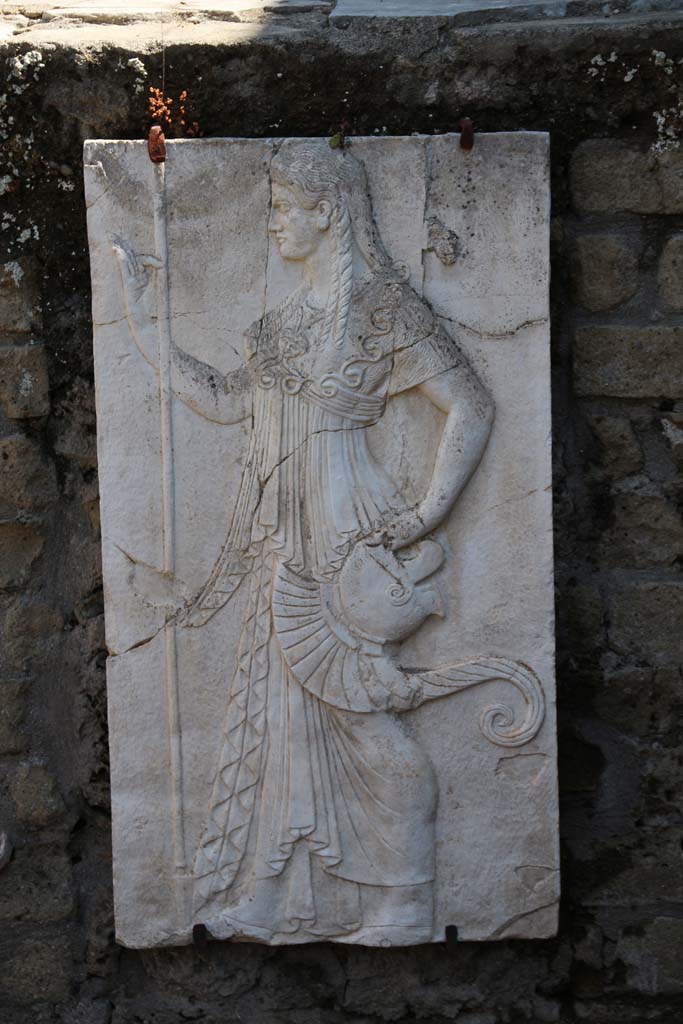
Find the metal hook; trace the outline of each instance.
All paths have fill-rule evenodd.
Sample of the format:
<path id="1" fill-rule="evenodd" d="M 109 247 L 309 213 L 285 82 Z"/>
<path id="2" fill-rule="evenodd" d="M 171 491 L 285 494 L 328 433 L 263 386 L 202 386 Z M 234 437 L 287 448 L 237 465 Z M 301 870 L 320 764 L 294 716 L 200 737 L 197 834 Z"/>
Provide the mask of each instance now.
<path id="1" fill-rule="evenodd" d="M 469 152 L 474 146 L 474 127 L 471 119 L 467 117 L 463 117 L 460 121 L 458 126 L 460 130 L 460 147 Z"/>
<path id="2" fill-rule="evenodd" d="M 151 161 L 156 164 L 165 162 L 167 154 L 164 133 L 160 126 L 156 125 L 151 127 L 148 140 L 148 153 Z"/>

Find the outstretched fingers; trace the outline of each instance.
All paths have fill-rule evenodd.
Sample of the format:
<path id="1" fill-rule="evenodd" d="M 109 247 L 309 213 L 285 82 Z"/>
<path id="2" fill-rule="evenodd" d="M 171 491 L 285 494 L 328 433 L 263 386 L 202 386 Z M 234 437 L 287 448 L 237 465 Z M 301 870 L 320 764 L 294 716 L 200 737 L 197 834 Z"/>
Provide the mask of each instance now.
<path id="1" fill-rule="evenodd" d="M 121 272 L 124 278 L 130 279 L 139 275 L 139 269 L 135 254 L 128 244 L 119 236 L 112 236 L 111 241 L 112 247 L 118 260 Z"/>
<path id="2" fill-rule="evenodd" d="M 159 269 L 163 264 L 159 258 L 150 254 L 137 254 L 125 240 L 117 235 L 111 235 L 111 244 L 120 266 L 122 274 L 129 280 L 140 279 L 145 277 L 148 268 Z"/>

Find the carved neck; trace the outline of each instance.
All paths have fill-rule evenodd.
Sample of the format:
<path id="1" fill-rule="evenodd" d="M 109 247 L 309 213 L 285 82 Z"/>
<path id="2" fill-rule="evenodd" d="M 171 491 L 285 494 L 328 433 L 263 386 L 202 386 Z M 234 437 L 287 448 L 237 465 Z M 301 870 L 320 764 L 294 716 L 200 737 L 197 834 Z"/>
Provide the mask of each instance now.
<path id="1" fill-rule="evenodd" d="M 338 284 L 334 278 L 334 260 L 333 247 L 335 243 L 334 233 L 330 231 L 326 235 L 323 243 L 316 252 L 303 261 L 304 271 L 304 284 L 308 291 L 312 304 L 323 309 L 328 303 L 331 291 Z M 365 283 L 371 279 L 372 272 L 358 247 L 354 243 L 353 248 L 353 280 L 359 284 Z"/>
<path id="2" fill-rule="evenodd" d="M 304 283 L 309 291 L 311 300 L 314 305 L 323 308 L 327 303 L 330 291 L 334 285 L 332 269 L 333 265 L 333 255 L 334 237 L 332 233 L 328 231 L 316 251 L 304 260 Z"/>

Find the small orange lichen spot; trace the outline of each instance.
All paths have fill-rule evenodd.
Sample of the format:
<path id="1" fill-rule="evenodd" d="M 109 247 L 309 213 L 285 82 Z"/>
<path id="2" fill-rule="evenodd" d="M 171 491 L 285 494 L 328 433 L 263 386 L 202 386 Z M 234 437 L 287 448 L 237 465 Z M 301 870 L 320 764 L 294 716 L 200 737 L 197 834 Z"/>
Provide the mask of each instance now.
<path id="1" fill-rule="evenodd" d="M 149 94 L 148 113 L 151 120 L 157 122 L 168 137 L 201 137 L 198 121 L 194 120 L 189 125 L 189 117 L 187 109 L 188 94 L 186 88 L 180 92 L 178 100 L 178 113 L 174 116 L 172 108 L 174 104 L 173 98 L 169 96 L 164 97 L 161 89 L 154 87 L 149 87 Z"/>

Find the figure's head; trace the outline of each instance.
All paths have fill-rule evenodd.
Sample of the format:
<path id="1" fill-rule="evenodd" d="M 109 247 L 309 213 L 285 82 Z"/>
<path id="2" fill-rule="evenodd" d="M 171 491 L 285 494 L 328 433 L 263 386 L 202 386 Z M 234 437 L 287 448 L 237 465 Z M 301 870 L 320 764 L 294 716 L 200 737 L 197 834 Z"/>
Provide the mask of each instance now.
<path id="1" fill-rule="evenodd" d="M 328 198 L 320 198 L 312 205 L 303 203 L 299 192 L 288 186 L 273 182 L 271 212 L 268 228 L 278 246 L 280 254 L 284 259 L 299 261 L 307 258 L 317 252 L 325 235 L 329 231 L 332 215 L 332 207 Z"/>
<path id="2" fill-rule="evenodd" d="M 375 271 L 389 262 L 374 223 L 365 168 L 346 148 L 333 150 L 326 139 L 308 141 L 284 140 L 271 161 L 272 207 L 269 230 L 276 242 L 282 257 L 289 260 L 305 260 L 317 253 L 324 239 L 328 239 L 327 252 L 332 265 L 333 277 L 326 314 L 325 333 L 337 347 L 343 343 L 351 298 L 353 279 L 353 242 L 369 267 Z"/>
<path id="3" fill-rule="evenodd" d="M 367 177 L 364 166 L 346 147 L 334 150 L 326 139 L 303 141 L 285 140 L 272 160 L 271 169 L 273 211 L 278 203 L 290 208 L 281 212 L 291 214 L 294 208 L 311 215 L 312 226 L 319 230 L 328 215 L 329 220 L 322 230 L 347 222 L 365 261 L 373 267 L 387 263 L 387 255 L 378 236 L 373 219 Z M 275 218 L 272 222 L 275 236 L 277 222 Z"/>

